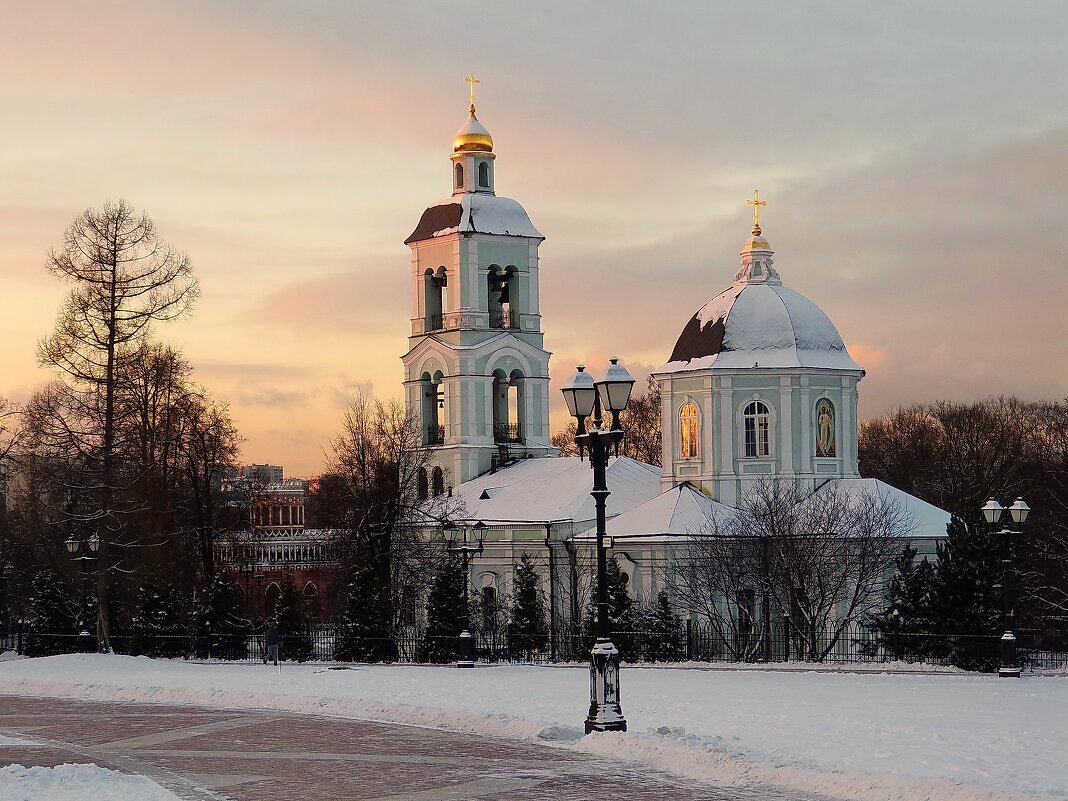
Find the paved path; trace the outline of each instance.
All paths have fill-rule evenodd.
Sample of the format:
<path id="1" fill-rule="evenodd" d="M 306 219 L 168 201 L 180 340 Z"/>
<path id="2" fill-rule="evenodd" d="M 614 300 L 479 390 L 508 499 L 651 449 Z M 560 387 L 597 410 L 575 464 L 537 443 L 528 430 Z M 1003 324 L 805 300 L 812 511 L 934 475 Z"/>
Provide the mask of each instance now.
<path id="1" fill-rule="evenodd" d="M 409 727 L 299 715 L 136 704 L 117 704 L 0 696 L 0 733 L 32 741 L 36 746 L 0 746 L 0 764 L 54 765 L 66 762 L 91 762 L 125 772 L 147 775 L 183 798 L 198 801 L 213 799 L 288 801 L 467 801 L 545 801 L 549 799 L 669 799 L 673 801 L 777 801 L 776 794 L 700 787 L 623 763 L 610 763 L 564 749 Z"/>

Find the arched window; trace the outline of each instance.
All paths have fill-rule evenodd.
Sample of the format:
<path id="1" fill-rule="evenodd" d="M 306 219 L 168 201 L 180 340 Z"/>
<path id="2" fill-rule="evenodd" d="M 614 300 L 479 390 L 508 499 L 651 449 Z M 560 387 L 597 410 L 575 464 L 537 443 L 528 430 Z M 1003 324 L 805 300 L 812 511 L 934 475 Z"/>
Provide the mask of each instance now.
<path id="1" fill-rule="evenodd" d="M 746 457 L 764 457 L 770 454 L 769 436 L 770 420 L 770 414 L 766 404 L 760 401 L 751 401 L 746 406 L 743 413 L 744 421 L 744 451 Z"/>
<path id="2" fill-rule="evenodd" d="M 816 441 L 816 456 L 821 457 L 836 457 L 835 412 L 833 404 L 827 398 L 821 398 L 816 405 L 816 425 L 815 429 Z"/>
<path id="3" fill-rule="evenodd" d="M 429 480 L 427 472 L 425 468 L 420 468 L 417 475 L 417 490 L 419 500 L 426 500 L 429 495 Z"/>
<path id="4" fill-rule="evenodd" d="M 441 330 L 444 326 L 443 314 L 445 306 L 445 290 L 447 286 L 447 273 L 443 265 L 435 271 L 427 268 L 423 277 L 424 287 L 425 331 Z"/>
<path id="5" fill-rule="evenodd" d="M 487 275 L 487 306 L 489 313 L 489 327 L 499 329 L 510 329 L 519 327 L 519 309 L 514 299 L 517 276 L 516 268 L 512 266 L 502 268 L 498 265 L 490 265 Z"/>
<path id="6" fill-rule="evenodd" d="M 462 163 L 457 162 L 455 165 L 455 182 L 456 188 L 462 188 L 464 184 L 464 172 Z"/>
<path id="7" fill-rule="evenodd" d="M 478 183 L 480 188 L 489 188 L 489 166 L 487 162 L 483 161 L 479 163 L 478 174 Z"/>
<path id="8" fill-rule="evenodd" d="M 680 458 L 694 458 L 698 457 L 699 421 L 698 409 L 695 403 L 688 401 L 682 405 L 679 414 L 680 452 Z"/>
<path id="9" fill-rule="evenodd" d="M 444 482 L 444 474 L 442 468 L 437 466 L 433 468 L 432 477 L 432 492 L 435 497 L 442 495 L 445 491 Z"/>

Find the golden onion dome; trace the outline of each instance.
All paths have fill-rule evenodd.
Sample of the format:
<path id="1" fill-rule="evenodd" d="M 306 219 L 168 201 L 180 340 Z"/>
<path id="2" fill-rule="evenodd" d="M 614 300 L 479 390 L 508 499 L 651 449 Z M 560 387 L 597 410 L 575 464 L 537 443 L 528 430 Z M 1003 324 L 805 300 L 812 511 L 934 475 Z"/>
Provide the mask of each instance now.
<path id="1" fill-rule="evenodd" d="M 742 251 L 763 250 L 771 250 L 770 245 L 767 239 L 763 236 L 759 224 L 755 224 L 750 235 L 745 241 Z"/>
<path id="2" fill-rule="evenodd" d="M 472 105 L 468 119 L 464 125 L 456 134 L 454 138 L 453 149 L 455 153 L 464 152 L 492 152 L 493 141 L 489 131 L 476 119 L 474 106 Z"/>

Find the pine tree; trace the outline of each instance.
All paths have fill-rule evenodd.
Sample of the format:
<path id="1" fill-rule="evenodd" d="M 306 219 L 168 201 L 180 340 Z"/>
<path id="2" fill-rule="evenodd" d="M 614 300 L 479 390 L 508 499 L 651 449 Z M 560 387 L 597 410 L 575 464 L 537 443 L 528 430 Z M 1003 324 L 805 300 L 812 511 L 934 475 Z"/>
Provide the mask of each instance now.
<path id="1" fill-rule="evenodd" d="M 303 662 L 308 660 L 312 653 L 312 645 L 310 629 L 305 611 L 303 596 L 296 588 L 293 575 L 290 570 L 286 570 L 274 608 L 274 615 L 278 628 L 280 646 L 279 658 Z"/>
<path id="2" fill-rule="evenodd" d="M 195 653 L 200 658 L 246 659 L 247 655 L 247 638 L 250 628 L 248 621 L 241 617 L 241 600 L 237 587 L 226 572 L 218 572 L 202 591 L 195 615 Z"/>
<path id="3" fill-rule="evenodd" d="M 955 516 L 949 525 L 947 539 L 937 545 L 937 558 L 932 608 L 938 624 L 947 635 L 994 635 L 1000 631 L 1003 571 L 997 537 L 984 526 L 966 523 Z M 973 640 L 949 637 L 939 641 L 953 664 L 966 669 L 992 670 L 996 665 L 996 654 L 976 654 Z"/>
<path id="4" fill-rule="evenodd" d="M 343 602 L 336 630 L 335 658 L 342 661 L 381 661 L 393 658 L 395 649 L 391 640 L 387 638 L 387 631 L 379 608 L 376 575 L 372 567 L 365 564 L 354 567 L 345 586 Z"/>
<path id="5" fill-rule="evenodd" d="M 464 584 L 466 577 L 458 559 L 444 559 L 435 574 L 428 600 L 427 611 L 427 627 L 424 640 L 424 645 L 429 661 L 438 662 L 450 661 L 455 653 L 458 637 L 467 618 L 464 608 Z"/>
<path id="6" fill-rule="evenodd" d="M 935 569 L 927 559 L 916 561 L 917 550 L 906 544 L 895 564 L 895 571 L 886 594 L 886 604 L 884 610 L 871 618 L 868 625 L 877 635 L 875 646 L 880 645 L 896 659 L 920 659 L 935 652 L 939 644 L 931 635 L 935 628 L 936 613 L 933 607 L 935 588 Z"/>
<path id="7" fill-rule="evenodd" d="M 608 555 L 606 569 L 609 623 L 613 643 L 625 659 L 633 650 L 633 638 L 630 633 L 634 626 L 634 603 L 629 591 L 629 579 L 624 575 L 615 559 Z M 596 637 L 597 627 L 597 591 L 595 585 L 585 625 L 587 648 L 591 648 Z"/>
<path id="8" fill-rule="evenodd" d="M 184 631 L 183 620 L 187 619 L 182 613 L 179 601 L 179 594 L 173 586 L 161 583 L 150 577 L 145 577 L 138 586 L 135 603 L 136 607 L 131 623 L 133 638 L 132 654 L 154 657 L 176 657 L 186 654 L 186 638 L 182 636 Z"/>
<path id="9" fill-rule="evenodd" d="M 58 577 L 54 572 L 45 570 L 37 574 L 32 582 L 33 594 L 30 600 L 29 628 L 25 648 L 26 656 L 43 656 L 76 651 L 76 636 L 79 628 L 76 616 L 79 612 L 78 605 L 64 594 Z"/>
<path id="10" fill-rule="evenodd" d="M 966 523 L 955 516 L 949 525 L 947 539 L 938 544 L 933 607 L 936 616 L 946 631 L 958 634 L 997 634 L 1000 630 L 1000 611 L 1002 607 L 1001 585 L 1003 568 L 997 538 L 985 526 Z"/>
<path id="11" fill-rule="evenodd" d="M 518 564 L 514 568 L 514 594 L 510 620 L 509 648 L 513 656 L 520 656 L 531 661 L 537 652 L 544 648 L 549 634 L 544 600 L 541 592 L 539 578 L 533 561 L 527 553 L 523 553 Z"/>
<path id="12" fill-rule="evenodd" d="M 656 606 L 648 613 L 650 634 L 647 650 L 647 657 L 652 660 L 666 662 L 680 661 L 685 653 L 682 636 L 681 622 L 672 605 L 668 593 L 664 590 L 658 592 Z"/>

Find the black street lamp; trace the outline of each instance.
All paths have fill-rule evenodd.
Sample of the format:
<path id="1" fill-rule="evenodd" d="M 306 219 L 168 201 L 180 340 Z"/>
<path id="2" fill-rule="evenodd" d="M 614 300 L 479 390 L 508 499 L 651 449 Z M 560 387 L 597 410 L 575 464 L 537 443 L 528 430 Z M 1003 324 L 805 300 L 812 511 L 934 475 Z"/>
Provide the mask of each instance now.
<path id="1" fill-rule="evenodd" d="M 254 602 L 250 592 L 250 578 L 254 575 L 256 566 L 250 555 L 241 562 L 240 569 L 244 579 L 245 601 L 245 610 L 247 615 L 251 618 L 255 616 L 254 606 Z"/>
<path id="2" fill-rule="evenodd" d="M 584 448 L 589 454 L 594 476 L 591 494 L 595 500 L 597 547 L 597 638 L 590 655 L 591 701 L 584 732 L 603 731 L 626 731 L 627 725 L 621 709 L 619 679 L 620 656 L 611 639 L 608 603 L 607 566 L 606 499 L 609 494 L 606 477 L 608 459 L 614 446 L 616 454 L 623 437 L 619 417 L 629 401 L 634 379 L 616 357 L 612 358 L 603 378 L 596 382 L 581 364 L 562 388 L 569 411 L 577 420 L 576 440 L 581 454 Z M 607 430 L 602 427 L 602 409 L 612 412 L 611 428 Z M 592 429 L 586 432 L 585 418 L 592 415 Z"/>
<path id="3" fill-rule="evenodd" d="M 450 554 L 457 553 L 461 555 L 463 566 L 464 595 L 463 600 L 463 631 L 459 634 L 457 668 L 473 668 L 475 660 L 475 643 L 470 628 L 469 569 L 469 559 L 474 555 L 482 554 L 484 547 L 484 538 L 485 524 L 480 520 L 469 528 L 466 524 L 459 526 L 446 519 L 442 527 L 447 546 L 447 550 Z M 475 541 L 469 541 L 469 531 L 474 533 Z"/>
<path id="4" fill-rule="evenodd" d="M 1013 541 L 1021 535 L 1020 528 L 1026 521 L 1031 508 L 1020 497 L 1007 510 L 1014 526 L 1005 525 L 997 532 L 1001 540 L 1003 573 L 1002 582 L 1003 614 L 1002 618 L 1004 632 L 1001 639 L 1000 655 L 1001 661 L 998 672 L 999 677 L 1020 677 L 1021 671 L 1018 660 L 1010 582 L 1014 576 L 1014 551 L 1012 547 Z M 1001 520 L 1006 509 L 992 497 L 981 508 L 984 518 L 992 527 Z"/>
<path id="5" fill-rule="evenodd" d="M 65 546 L 72 558 L 78 565 L 80 577 L 81 593 L 80 611 L 83 616 L 86 610 L 88 594 L 87 587 L 90 576 L 90 567 L 98 558 L 97 554 L 100 548 L 100 537 L 95 533 L 83 541 L 72 535 L 65 541 Z M 95 649 L 90 647 L 90 633 L 84 620 L 80 619 L 78 623 L 79 627 L 80 651 L 84 653 L 90 652 Z M 85 548 L 81 555 L 77 555 L 84 544 Z"/>

